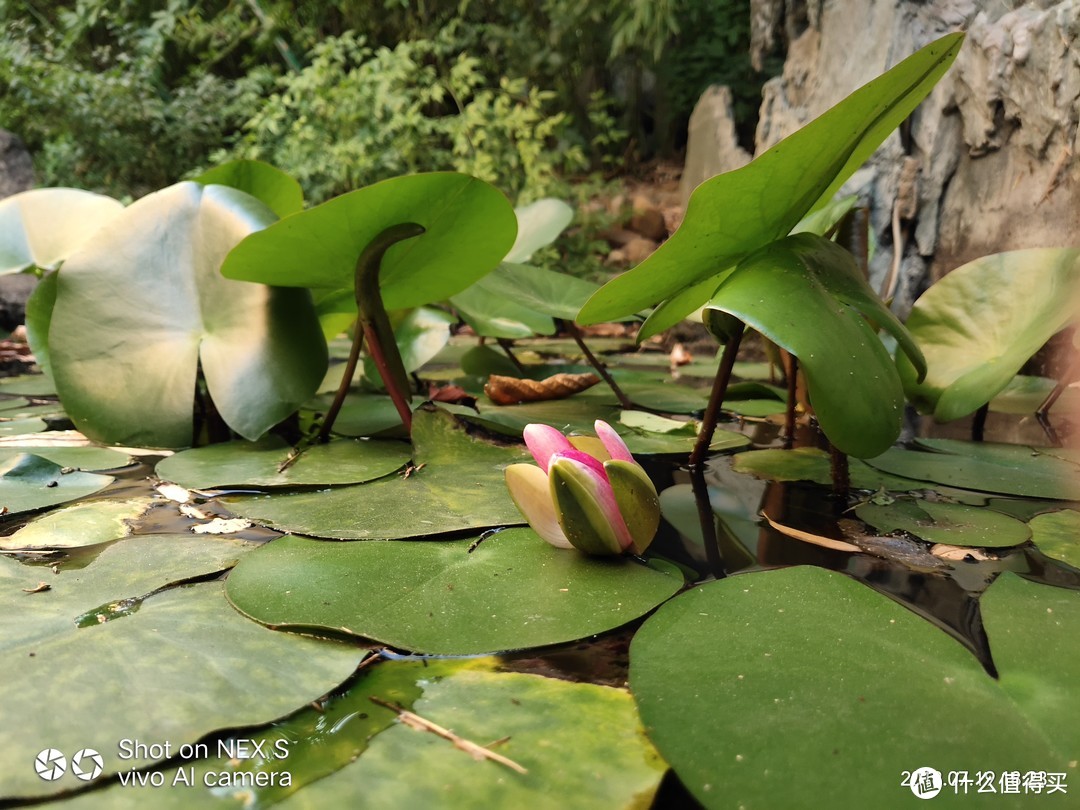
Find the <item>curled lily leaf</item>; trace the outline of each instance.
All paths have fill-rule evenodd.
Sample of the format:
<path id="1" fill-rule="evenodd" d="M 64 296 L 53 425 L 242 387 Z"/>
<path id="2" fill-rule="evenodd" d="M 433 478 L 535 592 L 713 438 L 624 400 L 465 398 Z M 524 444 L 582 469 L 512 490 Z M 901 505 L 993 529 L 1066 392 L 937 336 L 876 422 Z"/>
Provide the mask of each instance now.
<path id="1" fill-rule="evenodd" d="M 607 423 L 596 421 L 597 438 L 577 437 L 571 440 L 550 425 L 530 424 L 524 430 L 525 441 L 538 465 L 517 464 L 506 468 L 506 482 L 513 500 L 535 531 L 550 544 L 563 548 L 572 546 L 588 554 L 615 555 L 627 552 L 642 553 L 653 539 L 659 525 L 660 509 L 655 487 L 644 471 L 634 460 L 622 439 Z"/>

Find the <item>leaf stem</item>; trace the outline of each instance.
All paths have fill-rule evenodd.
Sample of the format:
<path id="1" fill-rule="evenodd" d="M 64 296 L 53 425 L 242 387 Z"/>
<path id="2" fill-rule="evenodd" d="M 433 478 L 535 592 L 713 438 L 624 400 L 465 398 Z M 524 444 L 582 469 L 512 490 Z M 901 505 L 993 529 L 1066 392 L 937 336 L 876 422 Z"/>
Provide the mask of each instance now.
<path id="1" fill-rule="evenodd" d="M 612 377 L 603 363 L 598 360 L 585 343 L 579 327 L 571 320 L 564 321 L 567 330 L 573 338 L 585 356 L 588 362 L 614 393 L 621 407 L 628 410 L 634 408 L 634 404 L 618 385 Z"/>
<path id="2" fill-rule="evenodd" d="M 353 340 L 342 379 L 333 401 L 324 419 L 317 438 L 317 442 L 322 443 L 329 441 L 330 432 L 343 404 L 357 367 L 364 339 L 364 331 L 359 323 L 355 325 Z"/>
<path id="3" fill-rule="evenodd" d="M 737 326 L 733 328 L 726 343 L 704 416 L 698 437 L 689 459 L 689 464 L 692 471 L 704 464 L 715 432 L 721 406 L 729 384 L 735 360 L 746 325 L 740 320 Z"/>

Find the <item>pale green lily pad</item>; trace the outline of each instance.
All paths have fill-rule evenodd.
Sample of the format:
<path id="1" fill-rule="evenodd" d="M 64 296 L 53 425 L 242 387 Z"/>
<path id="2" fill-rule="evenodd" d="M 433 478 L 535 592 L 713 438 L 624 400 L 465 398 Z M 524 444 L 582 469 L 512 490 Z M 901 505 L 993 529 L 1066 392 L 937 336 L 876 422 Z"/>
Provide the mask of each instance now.
<path id="1" fill-rule="evenodd" d="M 868 459 L 867 463 L 887 473 L 967 489 L 1026 497 L 1071 500 L 1080 499 L 1080 468 L 1069 462 L 1024 446 L 965 442 L 949 440 L 921 440 L 920 444 L 931 448 L 936 452 L 918 452 L 894 448 L 875 458 Z"/>
<path id="2" fill-rule="evenodd" d="M 725 400 L 723 404 L 723 410 L 747 417 L 761 418 L 786 413 L 786 403 L 775 399 L 737 399 L 735 400 Z"/>
<path id="3" fill-rule="evenodd" d="M 333 432 L 339 435 L 353 437 L 370 436 L 403 426 L 401 419 L 391 399 L 386 394 L 364 393 L 349 393 L 333 425 Z M 331 397 L 321 397 L 306 404 L 304 408 L 325 414 L 331 403 Z M 421 402 L 418 397 L 413 404 L 417 407 Z"/>
<path id="4" fill-rule="evenodd" d="M 82 190 L 66 188 L 46 188 L 27 191 L 8 197 L 0 203 L 0 274 L 16 273 L 35 266 L 44 269 L 54 269 L 91 236 L 123 211 L 123 205 L 112 198 Z"/>
<path id="5" fill-rule="evenodd" d="M 405 371 L 412 372 L 421 368 L 439 353 L 450 339 L 450 327 L 456 322 L 456 318 L 441 310 L 428 307 L 419 307 L 412 310 L 394 325 L 394 337 Z M 364 356 L 364 375 L 372 384 L 382 388 L 383 382 L 370 356 Z"/>
<path id="6" fill-rule="evenodd" d="M 1001 548 L 1019 545 L 1031 538 L 1031 532 L 1024 522 L 984 507 L 924 501 L 899 500 L 887 505 L 865 503 L 857 507 L 855 512 L 858 517 L 881 532 L 905 531 L 928 542 L 978 548 Z"/>
<path id="7" fill-rule="evenodd" d="M 698 432 L 698 426 L 695 422 L 675 420 L 652 413 L 632 410 L 622 410 L 619 415 L 619 422 L 629 428 L 657 434 L 679 434 L 694 437 Z"/>
<path id="8" fill-rule="evenodd" d="M 239 190 L 223 186 L 183 182 L 146 196 L 126 209 L 72 254 L 57 277 L 56 299 L 48 334 L 51 371 L 69 417 L 88 437 L 106 443 L 153 447 L 187 447 L 193 442 L 193 396 L 200 369 L 218 413 L 230 428 L 254 441 L 312 396 L 326 372 L 326 346 L 308 293 L 224 279 L 219 269 L 232 248 L 243 238 L 274 221 L 275 216 L 263 203 Z"/>
<path id="9" fill-rule="evenodd" d="M 415 412 L 412 431 L 415 471 L 407 477 L 397 476 L 327 491 L 232 497 L 223 500 L 235 514 L 283 531 L 339 539 L 405 539 L 494 526 L 520 524 L 524 522 L 506 491 L 502 469 L 509 464 L 531 458 L 523 447 L 504 447 L 471 437 L 452 415 L 438 409 L 422 409 Z"/>
<path id="10" fill-rule="evenodd" d="M 525 264 L 514 264 L 507 260 L 478 282 L 479 286 L 496 300 L 514 303 L 546 316 L 572 321 L 586 300 L 600 288 L 596 284 L 567 274 Z"/>
<path id="11" fill-rule="evenodd" d="M 1043 377 L 1023 375 L 1016 375 L 989 403 L 989 410 L 993 412 L 1013 414 L 1032 414 L 1037 410 L 1056 386 L 1056 380 Z M 1080 405 L 1080 393 L 1074 388 L 1067 388 L 1054 406 L 1053 412 L 1075 413 Z"/>
<path id="12" fill-rule="evenodd" d="M 11 420 L 42 419 L 59 419 L 65 416 L 63 406 L 58 402 L 42 403 L 34 405 L 28 405 L 18 408 L 13 408 L 5 412 L 0 420 L 5 421 Z"/>
<path id="13" fill-rule="evenodd" d="M 620 387 L 635 405 L 663 412 L 681 414 L 691 414 L 702 410 L 706 407 L 709 395 L 708 389 L 697 389 L 671 382 L 661 383 L 626 381 L 623 375 L 619 375 L 617 381 Z M 598 384 L 576 396 L 615 406 L 619 405 L 618 399 L 609 387 L 603 384 Z"/>
<path id="14" fill-rule="evenodd" d="M 518 225 L 517 235 L 512 247 L 505 257 L 507 262 L 527 262 L 535 251 L 553 242 L 573 220 L 573 209 L 566 203 L 556 198 L 542 198 L 528 205 L 515 207 L 515 214 Z"/>
<path id="15" fill-rule="evenodd" d="M 791 450 L 767 449 L 740 453 L 734 456 L 733 468 L 736 472 L 747 473 L 763 478 L 779 481 L 810 481 L 824 486 L 832 483 L 828 453 L 817 448 L 796 448 Z M 859 459 L 849 459 L 849 469 L 851 485 L 859 489 L 877 490 L 883 487 L 892 491 L 906 491 L 928 488 L 925 482 L 883 473 Z"/>
<path id="16" fill-rule="evenodd" d="M 29 404 L 29 400 L 23 397 L 0 398 L 0 418 L 9 418 L 11 413 L 17 413 L 26 408 Z"/>
<path id="17" fill-rule="evenodd" d="M 218 729 L 266 723 L 322 695 L 347 678 L 361 657 L 355 647 L 271 632 L 239 616 L 225 601 L 220 581 L 167 590 L 122 611 L 113 602 L 144 595 L 171 582 L 224 569 L 253 545 L 233 540 L 179 535 L 130 538 L 109 546 L 85 568 L 53 572 L 0 557 L 1 647 L 5 660 L 5 688 L 0 699 L 0 710 L 7 721 L 0 730 L 0 796 L 41 796 L 85 785 L 70 773 L 51 783 L 38 778 L 30 764 L 41 749 L 55 746 L 69 755 L 87 746 L 102 752 L 106 774 L 148 764 L 152 760 L 142 755 L 122 761 L 117 754 L 120 739 L 170 743 L 174 749 Z M 50 584 L 51 590 L 27 594 L 21 589 L 35 587 L 40 579 Z M 54 709 L 42 712 L 42 695 L 47 695 Z M 94 700 L 75 699 L 91 686 Z M 84 613 L 90 621 L 81 628 L 75 622 Z M 94 615 L 112 619 L 99 624 Z"/>
<path id="18" fill-rule="evenodd" d="M 95 471 L 115 469 L 129 465 L 132 460 L 129 455 L 114 449 L 89 445 L 85 446 L 56 446 L 33 444 L 27 439 L 25 444 L 14 445 L 8 444 L 0 445 L 0 461 L 8 459 L 21 453 L 28 453 L 48 460 L 62 467 L 69 467 L 85 471 Z"/>
<path id="19" fill-rule="evenodd" d="M 390 441 L 341 439 L 309 447 L 282 473 L 278 468 L 289 456 L 292 448 L 277 436 L 268 436 L 255 443 L 240 441 L 216 444 L 184 451 L 165 458 L 157 464 L 155 471 L 158 476 L 189 489 L 205 489 L 230 486 L 271 487 L 352 484 L 368 481 L 388 475 L 404 466 L 413 453 L 406 443 Z"/>
<path id="20" fill-rule="evenodd" d="M 412 710 L 471 741 L 509 739 L 494 750 L 518 763 L 529 772 L 520 774 L 493 762 L 476 762 L 446 740 L 397 724 L 377 735 L 357 762 L 291 796 L 283 808 L 323 808 L 348 804 L 361 794 L 373 807 L 492 808 L 528 807 L 532 810 L 629 810 L 649 806 L 667 767 L 642 733 L 631 699 L 624 691 L 590 684 L 571 683 L 520 673 L 491 673 L 467 670 L 430 683 Z M 402 763 L 409 763 L 410 778 L 402 778 Z"/>
<path id="21" fill-rule="evenodd" d="M 93 545 L 125 537 L 131 533 L 130 521 L 137 519 L 158 499 L 143 497 L 120 500 L 101 500 L 73 505 L 50 512 L 30 522 L 11 535 L 0 537 L 0 550 L 19 549 L 68 548 Z"/>
<path id="22" fill-rule="evenodd" d="M 1038 515 L 1029 521 L 1033 541 L 1040 551 L 1048 556 L 1066 563 L 1080 570 L 1080 511 L 1070 509 Z"/>
<path id="23" fill-rule="evenodd" d="M 25 453 L 19 453 L 0 463 L 0 506 L 6 507 L 6 515 L 34 510 L 81 498 L 99 491 L 114 481 L 113 477 L 77 471 L 65 472 L 60 466 L 42 457 Z"/>
<path id="24" fill-rule="evenodd" d="M 1035 771 L 1065 772 L 1080 749 L 1070 701 L 1080 661 L 1072 640 L 1080 629 L 1080 593 L 1026 584 L 1019 595 L 1013 575 L 1006 574 L 983 597 L 984 619 L 1002 682 L 995 681 L 960 643 L 902 605 L 841 574 L 816 568 L 802 567 L 729 577 L 694 589 L 669 602 L 644 624 L 632 643 L 630 685 L 651 739 L 698 801 L 710 808 L 751 807 L 913 807 L 914 796 L 899 784 L 903 773 L 926 765 L 940 770 Z M 1030 797 L 996 795 L 996 805 L 1030 807 Z M 692 656 L 673 655 L 672 650 L 693 650 Z M 1017 654 L 1021 642 L 1028 657 Z"/>
<path id="25" fill-rule="evenodd" d="M 542 646 L 583 638 L 631 622 L 670 597 L 682 587 L 682 576 L 671 576 L 626 559 L 598 559 L 548 545 L 530 529 L 520 528 L 492 534 L 470 552 L 467 541 L 328 543 L 293 536 L 275 540 L 242 561 L 230 575 L 227 585 L 228 598 L 244 613 L 270 626 L 317 627 L 348 632 L 409 651 L 442 654 L 471 654 Z"/>
<path id="26" fill-rule="evenodd" d="M 491 274 L 451 298 L 450 302 L 463 319 L 479 336 L 513 339 L 526 338 L 537 334 L 546 335 L 555 332 L 555 324 L 552 318 L 522 305 L 516 297 L 509 299 L 488 289 L 484 282 Z"/>
<path id="27" fill-rule="evenodd" d="M 1023 366 L 1055 333 L 1077 319 L 1077 298 L 1080 294 L 1080 249 L 1045 249 L 1011 251 L 983 257 L 949 272 L 916 301 L 906 324 L 928 356 L 931 372 L 920 384 L 905 358 L 896 361 L 908 396 L 923 412 L 931 412 L 938 421 L 956 420 L 972 413 L 1004 389 Z"/>

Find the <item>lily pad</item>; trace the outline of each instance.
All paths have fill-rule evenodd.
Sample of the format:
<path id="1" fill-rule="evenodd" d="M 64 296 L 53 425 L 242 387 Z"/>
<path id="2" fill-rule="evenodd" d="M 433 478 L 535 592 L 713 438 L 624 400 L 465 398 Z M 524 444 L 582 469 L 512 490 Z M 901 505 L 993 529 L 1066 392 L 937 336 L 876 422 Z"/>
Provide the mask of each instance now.
<path id="1" fill-rule="evenodd" d="M 596 284 L 567 274 L 523 264 L 514 264 L 507 261 L 479 281 L 477 285 L 497 300 L 511 302 L 547 316 L 568 320 L 573 320 L 586 300 L 600 288 Z"/>
<path id="2" fill-rule="evenodd" d="M 93 545 L 125 537 L 132 532 L 129 522 L 141 516 L 157 500 L 147 497 L 121 500 L 101 500 L 72 505 L 46 514 L 26 524 L 11 535 L 0 537 L 0 549 L 8 550 L 17 549 L 68 548 Z"/>
<path id="3" fill-rule="evenodd" d="M 235 606 L 251 618 L 274 627 L 321 628 L 351 633 L 409 651 L 440 654 L 471 654 L 537 647 L 583 638 L 620 626 L 638 618 L 682 588 L 682 576 L 665 574 L 624 558 L 603 560 L 552 547 L 527 527 L 502 531 L 484 539 L 471 553 L 467 541 L 331 543 L 291 536 L 275 540 L 241 562 L 227 580 L 227 594 Z"/>
<path id="4" fill-rule="evenodd" d="M 907 361 L 898 357 L 897 364 L 908 396 L 922 411 L 932 413 L 938 421 L 950 421 L 967 416 L 1005 389 L 1024 364 L 1057 332 L 1077 318 L 1077 301 L 1080 297 L 1080 249 L 1033 249 L 1001 253 L 980 258 L 948 273 L 917 300 L 906 324 L 927 355 L 931 372 L 920 384 Z"/>
<path id="5" fill-rule="evenodd" d="M 0 506 L 6 507 L 6 515 L 35 510 L 81 498 L 99 491 L 114 481 L 113 477 L 77 471 L 65 472 L 60 466 L 45 458 L 25 453 L 20 453 L 0 462 Z"/>
<path id="6" fill-rule="evenodd" d="M 0 422 L 0 436 L 13 436 L 39 433 L 45 431 L 48 426 L 41 418 L 29 418 L 17 419 Z"/>
<path id="7" fill-rule="evenodd" d="M 514 297 L 508 298 L 485 287 L 486 277 L 451 298 L 450 303 L 479 336 L 512 339 L 526 338 L 537 334 L 546 335 L 555 333 L 555 324 L 551 317 L 524 306 Z M 516 366 L 511 372 L 516 373 Z"/>
<path id="8" fill-rule="evenodd" d="M 1066 563 L 1080 570 L 1080 511 L 1070 509 L 1038 515 L 1029 521 L 1033 541 L 1040 551 L 1048 556 Z"/>
<path id="9" fill-rule="evenodd" d="M 778 481 L 809 481 L 827 486 L 832 483 L 829 454 L 817 448 L 796 448 L 791 450 L 767 449 L 739 453 L 734 456 L 733 469 L 738 472 Z M 883 472 L 858 459 L 849 459 L 849 470 L 851 485 L 858 489 L 876 490 L 882 488 L 892 491 L 907 491 L 926 488 L 926 482 L 903 478 Z"/>
<path id="10" fill-rule="evenodd" d="M 412 310 L 394 325 L 394 338 L 406 372 L 416 371 L 433 359 L 446 344 L 450 337 L 450 327 L 456 322 L 456 318 L 441 310 L 428 307 L 419 307 Z M 381 387 L 382 381 L 374 363 L 368 355 L 364 357 L 364 376 Z"/>
<path id="11" fill-rule="evenodd" d="M 936 452 L 919 452 L 894 448 L 866 462 L 874 467 L 894 475 L 974 490 L 1027 497 L 1072 500 L 1080 499 L 1080 468 L 1069 462 L 1024 446 L 939 440 L 923 440 L 923 444 Z"/>
<path id="12" fill-rule="evenodd" d="M 7 394 L 14 394 L 26 396 L 56 396 L 55 386 L 50 377 L 42 374 L 25 374 L 0 380 L 0 392 Z"/>
<path id="13" fill-rule="evenodd" d="M 219 414 L 237 433 L 253 441 L 312 396 L 326 371 L 326 347 L 307 292 L 232 281 L 221 277 L 219 269 L 228 251 L 244 237 L 274 221 L 274 214 L 255 198 L 229 187 L 180 183 L 140 199 L 100 230 L 66 261 L 58 277 L 57 296 L 48 336 L 53 377 L 69 416 L 86 435 L 101 442 L 156 447 L 190 446 L 193 438 L 193 397 L 200 368 Z"/>
<path id="14" fill-rule="evenodd" d="M 62 467 L 68 467 L 86 471 L 108 470 L 128 466 L 131 462 L 131 457 L 124 452 L 109 448 L 93 446 L 56 446 L 33 444 L 31 440 L 24 440 L 17 445 L 8 443 L 0 444 L 0 460 L 6 460 L 21 453 L 28 453 L 48 460 Z"/>
<path id="15" fill-rule="evenodd" d="M 402 468 L 411 456 L 411 450 L 406 443 L 391 441 L 341 439 L 324 444 L 317 444 L 305 449 L 295 461 L 283 471 L 279 472 L 279 467 L 290 455 L 291 447 L 277 436 L 268 436 L 255 443 L 241 441 L 216 444 L 184 451 L 165 458 L 156 465 L 155 472 L 160 478 L 179 484 L 188 489 L 205 489 L 230 486 L 271 487 L 353 484 L 382 477 Z"/>
<path id="16" fill-rule="evenodd" d="M 421 408 L 415 412 L 412 433 L 416 471 L 405 477 L 395 476 L 367 483 L 324 491 L 224 498 L 231 512 L 283 531 L 338 539 L 404 539 L 493 526 L 520 524 L 524 522 L 505 489 L 503 469 L 509 464 L 531 458 L 523 447 L 505 447 L 470 437 L 464 426 L 445 410 Z"/>
<path id="17" fill-rule="evenodd" d="M 1079 749 L 1069 701 L 1080 668 L 1080 657 L 1068 634 L 1080 631 L 1080 593 L 1027 584 L 1019 595 L 1008 573 L 984 595 L 984 617 L 1001 680 L 996 682 L 960 643 L 905 607 L 841 574 L 817 568 L 797 568 L 737 575 L 698 587 L 669 602 L 644 624 L 632 642 L 630 685 L 651 739 L 698 801 L 708 807 L 911 807 L 913 798 L 900 783 L 904 772 L 927 766 L 940 770 L 1065 772 Z M 1013 807 L 1030 806 L 1028 796 L 996 795 L 996 803 Z M 1024 643 L 1027 659 L 1008 647 Z M 693 656 L 672 656 L 672 650 L 694 650 Z"/>
<path id="18" fill-rule="evenodd" d="M 82 190 L 63 188 L 46 188 L 32 190 L 13 195 L 0 202 L 0 274 L 16 273 L 31 268 L 54 269 L 93 234 L 123 211 L 123 205 L 112 198 Z"/>
<path id="19" fill-rule="evenodd" d="M 1001 548 L 1019 545 L 1031 538 L 1031 532 L 1024 522 L 984 507 L 924 501 L 898 500 L 886 506 L 867 502 L 854 510 L 859 518 L 882 532 L 905 531 L 928 542 L 979 548 Z"/>
<path id="20" fill-rule="evenodd" d="M 494 750 L 528 770 L 520 774 L 493 762 L 475 762 L 449 742 L 398 723 L 376 736 L 358 761 L 290 798 L 282 807 L 317 808 L 347 804 L 360 794 L 377 807 L 436 807 L 440 808 L 525 807 L 538 810 L 593 809 L 630 810 L 650 805 L 666 767 L 642 732 L 631 699 L 624 691 L 590 684 L 571 683 L 520 673 L 492 673 L 468 670 L 429 683 L 412 710 L 471 741 L 508 739 Z M 403 761 L 416 770 L 409 779 L 400 778 Z"/>
<path id="21" fill-rule="evenodd" d="M 121 610 L 123 599 L 142 596 L 170 583 L 227 568 L 253 544 L 232 540 L 179 535 L 130 538 L 111 545 L 87 566 L 54 573 L 0 557 L 0 647 L 5 659 L 5 689 L 0 699 L 0 710 L 8 720 L 0 730 L 0 796 L 40 796 L 85 785 L 70 773 L 53 783 L 40 780 L 29 765 L 40 750 L 54 746 L 69 755 L 87 746 L 102 752 L 106 774 L 147 764 L 158 757 L 141 753 L 129 759 L 120 759 L 120 740 L 169 743 L 173 750 L 218 729 L 269 722 L 325 693 L 350 675 L 361 656 L 354 647 L 268 631 L 236 614 L 225 601 L 220 581 L 169 589 Z M 52 589 L 39 593 L 22 592 L 46 577 Z M 42 712 L 41 695 L 49 695 L 57 710 Z M 95 700 L 75 699 L 91 684 Z M 92 619 L 81 627 L 76 622 L 82 615 Z"/>
<path id="22" fill-rule="evenodd" d="M 191 775 L 191 787 L 181 780 L 173 790 L 118 785 L 83 794 L 66 801 L 73 810 L 142 808 L 148 800 L 163 808 L 234 806 L 246 802 L 262 808 L 288 798 L 283 807 L 333 807 L 351 803 L 359 793 L 377 807 L 489 807 L 638 808 L 650 800 L 666 768 L 642 733 L 631 698 L 624 690 L 512 673 L 492 673 L 498 660 L 484 658 L 467 660 L 386 661 L 366 669 L 348 691 L 321 701 L 320 711 L 308 707 L 269 728 L 244 732 L 240 737 L 262 743 L 265 755 L 239 760 L 226 755 L 185 763 L 182 778 L 176 768 L 161 769 L 167 785 Z M 417 713 L 472 740 L 506 739 L 492 750 L 521 763 L 529 773 L 519 774 L 493 762 L 475 762 L 449 742 L 403 725 L 392 710 L 371 702 L 372 697 Z M 409 780 L 400 778 L 402 761 L 412 763 Z M 265 785 L 250 784 L 258 774 Z"/>

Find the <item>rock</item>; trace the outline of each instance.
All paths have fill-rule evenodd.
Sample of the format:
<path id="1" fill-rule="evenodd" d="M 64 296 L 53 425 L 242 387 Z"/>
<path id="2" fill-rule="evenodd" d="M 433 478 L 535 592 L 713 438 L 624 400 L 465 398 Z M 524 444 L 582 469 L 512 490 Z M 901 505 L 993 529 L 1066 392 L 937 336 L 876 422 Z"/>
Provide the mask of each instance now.
<path id="1" fill-rule="evenodd" d="M 621 249 L 626 261 L 632 266 L 635 266 L 643 261 L 651 255 L 657 249 L 658 245 L 656 241 L 643 237 L 637 237 L 629 242 Z"/>
<path id="2" fill-rule="evenodd" d="M 22 142 L 18 137 L 6 130 L 0 128 L 0 198 L 4 198 L 32 188 L 35 182 L 32 162 L 30 154 Z"/>
<path id="3" fill-rule="evenodd" d="M 601 231 L 598 235 L 614 247 L 623 247 L 631 241 L 640 236 L 635 231 L 620 227 L 614 226 Z"/>
<path id="4" fill-rule="evenodd" d="M 11 274 L 0 276 L 0 328 L 9 332 L 25 322 L 25 310 L 27 299 L 39 281 L 35 276 L 28 274 Z"/>
<path id="5" fill-rule="evenodd" d="M 646 196 L 638 194 L 634 196 L 632 203 L 632 214 L 629 225 L 631 230 L 648 239 L 659 242 L 665 239 L 668 234 L 663 214 Z"/>
<path id="6" fill-rule="evenodd" d="M 684 207 L 692 192 L 696 186 L 713 176 L 739 168 L 749 162 L 751 155 L 738 144 L 732 110 L 732 96 L 729 87 L 715 85 L 708 88 L 699 100 L 691 116 L 689 123 L 686 159 L 679 188 L 680 199 Z"/>
<path id="7" fill-rule="evenodd" d="M 783 33 L 788 49 L 783 75 L 766 83 L 757 132 L 757 155 L 904 57 L 945 33 L 966 27 L 969 36 L 951 70 L 911 118 L 903 133 L 893 133 L 844 190 L 859 194 L 871 209 L 871 222 L 879 247 L 871 266 L 872 284 L 879 287 L 894 260 L 893 212 L 896 205 L 902 255 L 894 309 L 904 316 L 921 290 L 948 271 L 978 256 L 1021 247 L 1080 245 L 1080 130 L 1080 0 L 980 3 L 969 0 L 752 0 L 753 49 L 759 59 Z"/>

